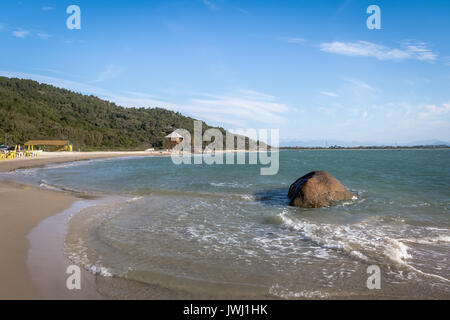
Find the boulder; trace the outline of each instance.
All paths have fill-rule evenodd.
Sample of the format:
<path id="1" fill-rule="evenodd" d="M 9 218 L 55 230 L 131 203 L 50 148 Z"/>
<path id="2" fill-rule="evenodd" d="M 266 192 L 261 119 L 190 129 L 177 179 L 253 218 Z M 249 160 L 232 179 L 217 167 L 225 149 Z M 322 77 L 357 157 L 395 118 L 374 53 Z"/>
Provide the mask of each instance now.
<path id="1" fill-rule="evenodd" d="M 303 176 L 294 182 L 290 187 L 288 195 L 291 201 L 289 205 L 304 208 L 314 208 L 327 207 L 333 205 L 336 201 L 351 200 L 355 195 L 349 191 L 335 178 L 326 172 L 324 171 L 313 171 Z"/>

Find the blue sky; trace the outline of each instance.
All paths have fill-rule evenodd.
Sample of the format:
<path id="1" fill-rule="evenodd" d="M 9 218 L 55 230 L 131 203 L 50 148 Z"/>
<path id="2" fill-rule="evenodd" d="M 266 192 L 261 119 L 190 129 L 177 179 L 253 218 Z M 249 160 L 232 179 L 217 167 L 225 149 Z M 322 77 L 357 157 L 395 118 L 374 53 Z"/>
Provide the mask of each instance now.
<path id="1" fill-rule="evenodd" d="M 276 1 L 189 0 L 181 1 L 117 1 L 9 0 L 0 2 L 0 75 L 32 79 L 108 99 L 124 106 L 163 107 L 181 112 L 226 128 L 279 128 L 281 140 L 333 140 L 395 143 L 434 139 L 450 141 L 450 1 L 370 1 L 358 0 Z M 81 30 L 69 30 L 66 26 L 66 8 L 73 3 L 81 8 Z M 368 30 L 366 8 L 373 3 L 381 8 L 381 30 Z"/>

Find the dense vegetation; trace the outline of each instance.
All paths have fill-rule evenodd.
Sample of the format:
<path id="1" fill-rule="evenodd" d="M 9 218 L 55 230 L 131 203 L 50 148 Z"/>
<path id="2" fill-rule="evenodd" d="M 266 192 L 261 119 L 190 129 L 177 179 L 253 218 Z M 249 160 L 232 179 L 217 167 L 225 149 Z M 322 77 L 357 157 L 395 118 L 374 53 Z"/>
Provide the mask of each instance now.
<path id="1" fill-rule="evenodd" d="M 167 147 L 167 143 L 164 137 L 178 128 L 183 128 L 193 133 L 193 119 L 171 111 L 160 108 L 125 108 L 93 96 L 87 96 L 67 90 L 29 80 L 15 79 L 0 77 L 0 142 L 5 140 L 10 145 L 21 144 L 31 139 L 66 139 L 71 141 L 74 145 L 75 150 L 120 150 L 145 149 L 150 147 L 161 148 Z M 211 127 L 204 124 L 204 130 Z"/>

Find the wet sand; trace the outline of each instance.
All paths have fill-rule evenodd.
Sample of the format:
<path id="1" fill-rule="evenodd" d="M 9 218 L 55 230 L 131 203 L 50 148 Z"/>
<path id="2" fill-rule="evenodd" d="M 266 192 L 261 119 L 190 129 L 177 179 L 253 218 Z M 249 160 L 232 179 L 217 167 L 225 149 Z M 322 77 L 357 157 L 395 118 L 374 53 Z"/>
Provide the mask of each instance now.
<path id="1" fill-rule="evenodd" d="M 0 181 L 0 201 L 1 205 L 0 218 L 0 299 L 40 299 L 37 289 L 30 279 L 30 275 L 27 265 L 27 258 L 30 245 L 27 236 L 33 228 L 37 226 L 39 222 L 66 209 L 72 205 L 77 199 L 73 196 L 63 193 L 49 191 L 29 186 L 21 185 L 11 182 Z"/>
<path id="2" fill-rule="evenodd" d="M 66 235 L 68 222 L 72 216 L 85 208 L 94 204 L 96 200 L 78 200 L 68 209 L 44 220 L 28 234 L 27 238 L 30 242 L 26 264 L 27 264 L 31 281 L 37 288 L 38 299 L 53 300 L 75 300 L 82 299 L 97 300 L 105 298 L 97 292 L 96 276 L 85 270 L 80 267 L 80 289 L 68 289 L 66 283 L 71 274 L 67 273 L 68 267 L 74 265 L 64 254 L 64 242 Z"/>
<path id="3" fill-rule="evenodd" d="M 82 279 L 86 284 L 85 289 L 75 293 L 65 289 L 65 281 L 67 277 L 65 271 L 69 261 L 63 254 L 64 230 L 69 209 L 75 210 L 78 202 L 82 200 L 72 194 L 47 190 L 10 181 L 0 181 L 0 299 L 66 299 L 99 298 L 95 291 L 94 276 L 82 271 Z M 5 172 L 57 163 L 96 159 L 135 156 L 147 156 L 164 155 L 158 152 L 86 152 L 43 153 L 37 158 L 8 160 L 0 162 L 0 172 Z M 55 219 L 45 220 L 50 217 Z"/>
<path id="4" fill-rule="evenodd" d="M 80 206 L 87 205 L 85 199 L 80 199 L 79 195 L 58 191 L 48 190 L 11 181 L 0 180 L 0 296 L 0 300 L 25 299 L 100 299 L 105 297 L 96 292 L 96 277 L 85 270 L 81 270 L 81 276 L 83 285 L 82 290 L 70 291 L 66 289 L 65 282 L 68 276 L 65 272 L 71 261 L 64 256 L 64 239 L 68 220 L 71 214 L 80 210 Z M 0 172 L 7 172 L 52 164 L 86 160 L 125 157 L 150 156 L 167 156 L 171 153 L 156 151 L 151 152 L 137 151 L 131 152 L 43 152 L 36 158 L 19 159 L 0 161 Z"/>

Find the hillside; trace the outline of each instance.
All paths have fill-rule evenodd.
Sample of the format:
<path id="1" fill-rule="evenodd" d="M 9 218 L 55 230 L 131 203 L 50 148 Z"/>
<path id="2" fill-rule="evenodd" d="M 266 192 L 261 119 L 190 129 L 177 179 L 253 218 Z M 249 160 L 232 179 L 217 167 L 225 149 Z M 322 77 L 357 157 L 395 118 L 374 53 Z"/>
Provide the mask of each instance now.
<path id="1" fill-rule="evenodd" d="M 145 149 L 150 147 L 161 148 L 166 147 L 165 136 L 178 128 L 184 128 L 192 133 L 194 119 L 162 108 L 125 108 L 93 96 L 87 96 L 67 90 L 29 80 L 15 79 L 0 77 L 0 141 L 7 139 L 8 145 L 21 144 L 31 139 L 69 139 L 74 145 L 75 150 L 122 150 Z M 204 130 L 211 127 L 204 124 Z M 226 131 L 220 128 L 224 134 Z"/>

